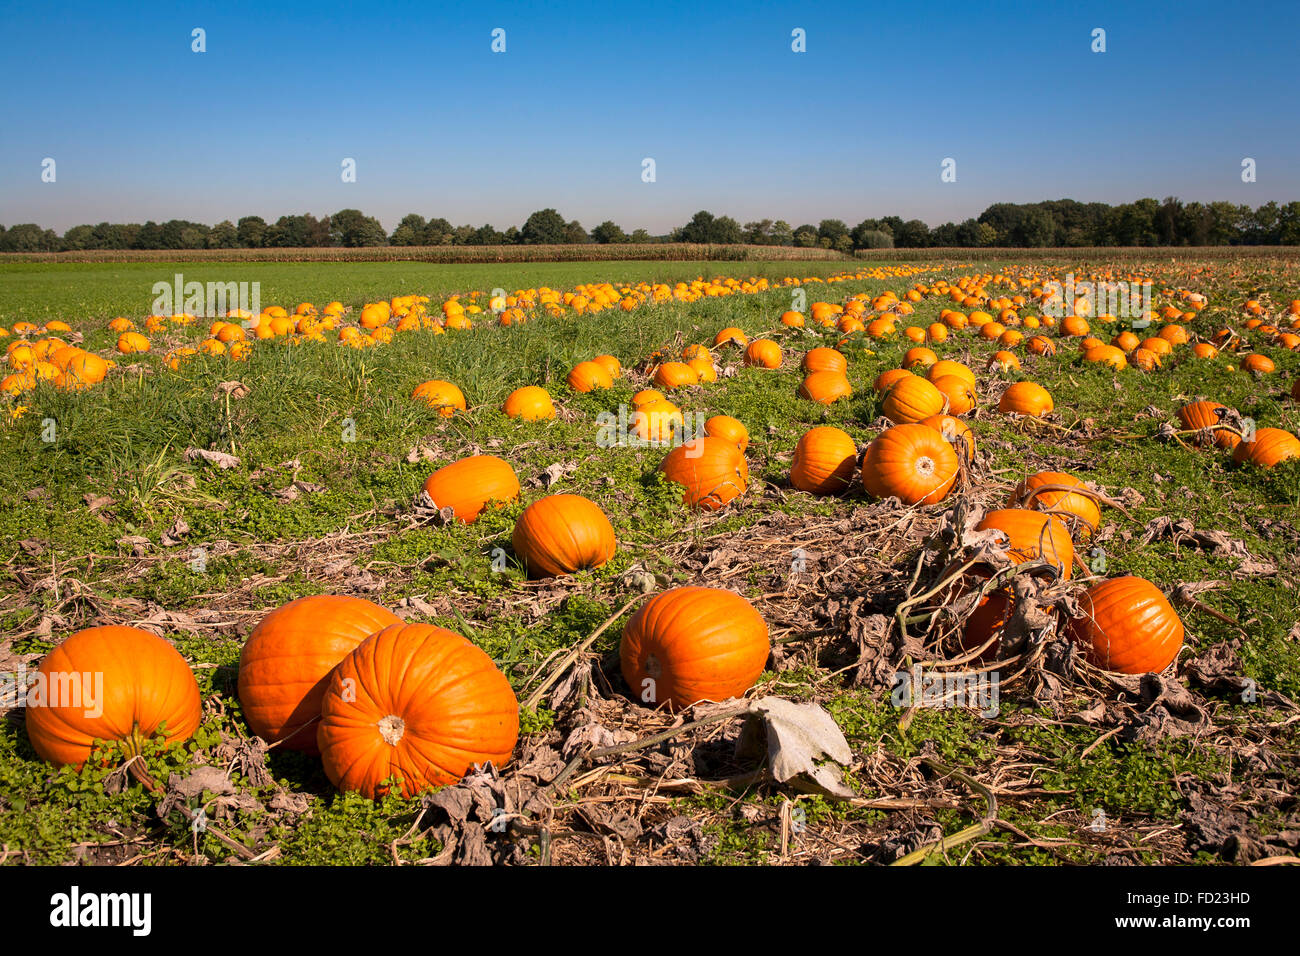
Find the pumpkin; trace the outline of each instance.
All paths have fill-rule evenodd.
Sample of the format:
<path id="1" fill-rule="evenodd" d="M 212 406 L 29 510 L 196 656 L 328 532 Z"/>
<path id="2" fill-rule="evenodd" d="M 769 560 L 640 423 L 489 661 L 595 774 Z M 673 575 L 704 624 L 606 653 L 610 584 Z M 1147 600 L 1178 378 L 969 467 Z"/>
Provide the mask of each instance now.
<path id="1" fill-rule="evenodd" d="M 905 354 L 901 364 L 902 368 L 910 369 L 920 366 L 927 368 L 934 365 L 938 360 L 938 356 L 931 349 L 923 347 L 916 347 L 908 350 Z"/>
<path id="2" fill-rule="evenodd" d="M 842 374 L 847 372 L 847 361 L 844 355 L 837 350 L 827 347 L 817 347 L 806 353 L 801 362 L 801 368 L 805 373 L 822 372 L 837 372 Z"/>
<path id="3" fill-rule="evenodd" d="M 635 407 L 639 407 L 656 402 L 665 400 L 665 395 L 660 391 L 653 389 L 644 389 L 635 393 L 632 400 Z"/>
<path id="4" fill-rule="evenodd" d="M 941 360 L 928 367 L 927 377 L 930 382 L 935 382 L 938 378 L 948 375 L 956 375 L 965 379 L 973 388 L 976 384 L 976 378 L 974 372 L 967 366 L 962 363 L 951 360 Z"/>
<path id="5" fill-rule="evenodd" d="M 996 588 L 982 597 L 967 619 L 962 632 L 961 643 L 964 650 L 972 651 L 992 641 L 976 660 L 983 662 L 996 660 L 1000 649 L 1000 640 L 1005 626 L 1012 618 L 1015 608 L 1015 598 L 1010 588 Z M 976 589 L 988 578 L 989 572 L 976 568 L 961 581 L 955 598 Z"/>
<path id="6" fill-rule="evenodd" d="M 895 382 L 886 394 L 882 406 L 883 413 L 896 424 L 915 423 L 933 415 L 944 411 L 947 403 L 947 397 L 931 382 L 914 375 L 910 375 Z"/>
<path id="7" fill-rule="evenodd" d="M 935 380 L 933 384 L 944 396 L 947 406 L 947 411 L 954 415 L 965 415 L 975 408 L 977 397 L 973 386 L 962 377 L 957 375 L 944 375 Z"/>
<path id="8" fill-rule="evenodd" d="M 1036 510 L 1062 512 L 1075 516 L 1081 520 L 1085 532 L 1094 530 L 1100 525 L 1101 517 L 1100 510 L 1094 499 L 1088 494 L 1081 480 L 1067 473 L 1041 470 L 1018 483 L 1008 503 L 1008 507 L 1024 507 Z M 1085 490 L 1081 493 L 1062 491 L 1046 491 L 1035 495 L 1028 501 L 1024 500 L 1027 494 L 1045 485 L 1066 485 Z"/>
<path id="9" fill-rule="evenodd" d="M 1006 553 L 1013 564 L 1019 564 L 1042 557 L 1057 567 L 1063 579 L 1071 578 L 1074 550 L 1069 530 L 1060 518 L 1038 511 L 1021 508 L 1009 508 L 988 512 L 977 526 L 980 531 L 993 529 L 1003 532 L 1008 538 Z"/>
<path id="10" fill-rule="evenodd" d="M 136 332 L 126 332 L 119 337 L 116 347 L 119 352 L 123 354 L 145 353 L 150 350 L 149 340 L 144 336 Z"/>
<path id="11" fill-rule="evenodd" d="M 1103 344 L 1099 344 L 1087 350 L 1084 354 L 1085 361 L 1097 364 L 1106 364 L 1117 370 L 1125 368 L 1128 364 L 1124 352 L 1117 347 Z"/>
<path id="12" fill-rule="evenodd" d="M 671 390 L 685 386 L 699 384 L 699 375 L 688 363 L 672 361 L 661 364 L 655 371 L 654 382 L 662 388 Z"/>
<path id="13" fill-rule="evenodd" d="M 36 681 L 26 692 L 26 730 L 36 754 L 53 764 L 81 766 L 89 757 L 96 740 L 124 743 L 128 757 L 140 753 L 144 743 L 162 733 L 168 744 L 190 739 L 202 720 L 202 710 L 197 683 L 187 663 L 168 642 L 142 629 L 123 626 L 101 626 L 76 632 L 48 653 L 37 668 Z"/>
<path id="14" fill-rule="evenodd" d="M 912 373 L 905 369 L 894 368 L 896 369 L 890 369 L 880 374 L 873 383 L 873 387 L 877 394 L 884 394 L 895 384 L 899 381 L 906 378 L 911 377 Z"/>
<path id="15" fill-rule="evenodd" d="M 612 387 L 613 379 L 609 372 L 604 366 L 593 361 L 585 361 L 577 364 L 570 372 L 567 377 L 567 384 L 577 392 L 588 393 L 596 389 L 606 389 Z"/>
<path id="16" fill-rule="evenodd" d="M 852 437 L 842 430 L 832 426 L 820 426 L 811 429 L 800 438 L 795 449 L 791 469 L 791 482 L 796 488 L 817 495 L 828 495 L 841 493 L 851 485 L 856 464 L 857 447 Z"/>
<path id="17" fill-rule="evenodd" d="M 680 710 L 701 701 L 720 701 L 745 694 L 763 672 L 770 650 L 767 624 L 748 600 L 732 592 L 717 588 L 686 586 L 664 592 L 649 599 L 624 626 L 620 647 L 621 670 L 634 697 L 646 705 Z"/>
<path id="18" fill-rule="evenodd" d="M 1160 590 L 1147 580 L 1138 577 L 1126 576 L 1103 581 L 1090 588 L 1078 599 L 1082 617 L 1072 619 L 1066 629 L 1066 634 L 1083 647 L 1090 662 L 1104 669 L 1128 674 L 1159 673 L 1173 662 L 1182 646 L 1184 638 L 1184 627 L 1178 615 Z"/>
<path id="19" fill-rule="evenodd" d="M 746 349 L 744 356 L 744 364 L 748 366 L 756 366 L 768 369 L 778 369 L 782 363 L 782 353 L 780 347 L 776 342 L 765 339 L 758 339 L 750 343 Z"/>
<path id="20" fill-rule="evenodd" d="M 1012 384 L 1002 395 L 999 401 L 999 410 L 1003 413 L 1012 413 L 1035 417 L 1039 417 L 1052 411 L 1055 406 L 1049 392 L 1037 383 L 1023 381 Z"/>
<path id="21" fill-rule="evenodd" d="M 710 357 L 692 358 L 687 364 L 696 374 L 700 383 L 710 383 L 716 381 L 717 377 L 717 371 L 711 358 Z"/>
<path id="22" fill-rule="evenodd" d="M 951 415 L 939 414 L 924 419 L 921 424 L 939 431 L 945 440 L 956 447 L 959 442 L 964 443 L 967 455 L 973 459 L 975 452 L 975 441 L 973 432 L 968 424 L 960 418 Z"/>
<path id="23" fill-rule="evenodd" d="M 513 548 L 532 577 L 552 577 L 603 566 L 616 552 L 616 538 L 610 522 L 598 505 L 581 495 L 559 494 L 541 498 L 526 507 L 516 522 L 512 535 Z"/>
<path id="24" fill-rule="evenodd" d="M 473 767 L 491 762 L 497 768 L 508 762 L 518 737 L 518 702 L 508 681 L 486 653 L 456 633 L 428 624 L 398 622 L 378 631 L 349 653 L 332 673 L 321 704 L 317 741 L 326 774 L 339 791 L 358 791 L 373 799 L 385 795 L 384 780 L 400 775 L 402 795 L 408 797 L 430 787 L 455 784 Z"/>
<path id="25" fill-rule="evenodd" d="M 715 337 L 714 343 L 715 347 L 721 347 L 727 345 L 734 345 L 744 348 L 748 343 L 748 337 L 741 329 L 734 327 L 729 327 L 719 331 Z"/>
<path id="26" fill-rule="evenodd" d="M 1162 361 L 1158 354 L 1149 350 L 1139 347 L 1128 354 L 1128 362 L 1143 371 L 1153 371 L 1158 368 L 1162 367 Z"/>
<path id="27" fill-rule="evenodd" d="M 606 354 L 597 356 L 591 361 L 602 366 L 608 373 L 612 379 L 619 379 L 622 375 L 622 369 L 619 360 L 613 355 Z"/>
<path id="28" fill-rule="evenodd" d="M 1000 369 L 1004 372 L 1021 369 L 1021 364 L 1018 358 L 1014 353 L 1004 350 L 998 350 L 990 360 L 988 367 L 990 371 L 996 368 Z"/>
<path id="29" fill-rule="evenodd" d="M 1233 458 L 1238 463 L 1250 463 L 1266 469 L 1271 468 L 1286 459 L 1300 457 L 1300 439 L 1288 431 L 1276 428 L 1259 428 L 1255 433 L 1254 441 L 1242 441 L 1235 448 Z"/>
<path id="30" fill-rule="evenodd" d="M 822 405 L 828 406 L 841 399 L 851 397 L 852 388 L 843 372 L 829 371 L 822 371 L 809 373 L 799 387 L 798 395 Z"/>
<path id="31" fill-rule="evenodd" d="M 1047 356 L 1052 356 L 1056 354 L 1056 347 L 1054 342 L 1043 336 L 1037 335 L 1030 338 L 1026 343 L 1028 350 L 1035 354 Z"/>
<path id="32" fill-rule="evenodd" d="M 1276 367 L 1274 362 L 1266 356 L 1254 353 L 1243 356 L 1241 359 L 1241 367 L 1245 370 L 1257 374 L 1266 374 L 1274 372 Z"/>
<path id="33" fill-rule="evenodd" d="M 452 417 L 456 409 L 467 410 L 466 401 L 460 389 L 452 383 L 439 380 L 430 380 L 417 385 L 412 394 L 412 399 L 421 399 L 432 408 L 437 409 L 441 417 Z"/>
<path id="34" fill-rule="evenodd" d="M 683 503 L 689 506 L 699 506 L 710 511 L 719 509 L 746 490 L 748 481 L 748 468 L 743 453 L 735 444 L 723 439 L 706 435 L 691 440 L 672 450 L 660 465 L 660 470 L 667 479 L 683 486 Z"/>
<path id="35" fill-rule="evenodd" d="M 517 418 L 527 421 L 547 420 L 555 418 L 556 412 L 548 391 L 538 386 L 524 386 L 512 392 L 507 398 L 503 406 L 504 413 L 511 419 Z"/>
<path id="36" fill-rule="evenodd" d="M 283 741 L 285 747 L 316 754 L 315 720 L 319 717 L 321 700 L 330 672 L 350 651 L 375 632 L 400 620 L 393 613 L 365 599 L 336 595 L 314 595 L 297 599 L 272 611 L 257 625 L 241 650 L 237 691 L 246 721 L 253 733 L 269 742 Z"/>
<path id="37" fill-rule="evenodd" d="M 1206 429 L 1213 429 L 1212 433 L 1214 444 L 1221 448 L 1234 449 L 1240 441 L 1240 436 L 1235 430 L 1222 426 L 1223 417 L 1229 411 L 1226 406 L 1216 402 L 1200 400 L 1180 407 L 1177 414 L 1184 429 L 1200 432 Z"/>
<path id="38" fill-rule="evenodd" d="M 1125 352 L 1131 352 L 1139 347 L 1140 341 L 1136 334 L 1131 331 L 1126 330 L 1116 335 L 1112 340 L 1110 344 L 1121 349 Z"/>
<path id="39" fill-rule="evenodd" d="M 952 488 L 959 470 L 959 461 L 956 451 L 940 431 L 926 424 L 904 424 L 888 428 L 867 446 L 862 465 L 862 480 L 865 490 L 875 498 L 897 497 L 908 505 L 923 503 L 931 504 L 943 500 Z"/>
<path id="40" fill-rule="evenodd" d="M 642 440 L 653 444 L 668 443 L 684 428 L 684 417 L 678 406 L 665 399 L 638 406 L 633 413 L 631 421 L 636 433 Z"/>
<path id="41" fill-rule="evenodd" d="M 1197 358 L 1206 359 L 1212 359 L 1218 356 L 1219 350 L 1209 343 L 1203 342 L 1199 342 L 1193 345 L 1193 353 Z"/>
<path id="42" fill-rule="evenodd" d="M 746 428 L 743 423 L 733 417 L 722 415 L 717 415 L 709 418 L 705 423 L 705 434 L 729 441 L 736 445 L 743 454 L 749 444 L 749 436 Z"/>
<path id="43" fill-rule="evenodd" d="M 505 502 L 517 499 L 521 487 L 511 466 L 501 459 L 490 455 L 477 455 L 465 458 L 438 469 L 424 482 L 424 489 L 438 508 L 451 507 L 457 519 L 466 524 L 473 523 L 489 502 Z"/>

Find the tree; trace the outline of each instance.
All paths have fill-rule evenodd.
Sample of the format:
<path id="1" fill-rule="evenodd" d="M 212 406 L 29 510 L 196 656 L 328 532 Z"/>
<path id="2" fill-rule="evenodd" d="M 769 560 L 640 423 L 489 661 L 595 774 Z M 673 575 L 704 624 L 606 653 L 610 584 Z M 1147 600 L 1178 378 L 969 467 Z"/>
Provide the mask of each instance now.
<path id="1" fill-rule="evenodd" d="M 849 229 L 845 223 L 837 219 L 825 219 L 819 224 L 817 232 L 819 240 L 825 240 L 829 239 L 832 246 L 836 246 L 841 237 L 848 237 L 850 233 Z"/>
<path id="2" fill-rule="evenodd" d="M 804 224 L 795 229 L 793 235 L 793 244 L 797 247 L 810 248 L 818 245 L 818 241 L 817 228 L 810 224 Z"/>
<path id="3" fill-rule="evenodd" d="M 236 226 L 227 219 L 212 227 L 207 236 L 207 248 L 214 249 L 229 249 L 238 248 L 238 236 Z"/>
<path id="4" fill-rule="evenodd" d="M 518 227 L 511 225 L 505 232 L 503 236 L 504 243 L 512 245 L 520 243 L 520 231 Z"/>
<path id="5" fill-rule="evenodd" d="M 851 240 L 853 248 L 881 249 L 894 247 L 894 241 L 891 234 L 882 230 L 854 230 L 854 236 Z"/>
<path id="6" fill-rule="evenodd" d="M 526 244 L 559 244 L 565 242 L 567 226 L 561 215 L 552 207 L 532 213 L 528 218 L 521 230 L 521 241 Z"/>
<path id="7" fill-rule="evenodd" d="M 78 225 L 66 231 L 62 239 L 60 249 L 67 251 L 76 251 L 96 248 L 94 244 L 94 228 L 89 225 Z"/>
<path id="8" fill-rule="evenodd" d="M 348 247 L 367 247 L 388 245 L 387 234 L 377 219 L 366 216 L 358 209 L 344 209 L 330 217 L 330 236 L 333 245 Z"/>
<path id="9" fill-rule="evenodd" d="M 246 248 L 259 248 L 264 245 L 268 224 L 259 216 L 247 216 L 239 219 L 237 225 L 237 238 L 240 246 Z"/>
<path id="10" fill-rule="evenodd" d="M 451 223 L 444 218 L 438 217 L 429 220 L 423 233 L 422 244 L 429 245 L 447 245 L 452 244 L 455 230 Z"/>
<path id="11" fill-rule="evenodd" d="M 43 229 L 37 224 L 17 224 L 4 232 L 0 251 L 11 252 L 52 252 L 58 250 L 61 242 L 60 238 L 53 230 Z"/>
<path id="12" fill-rule="evenodd" d="M 389 238 L 389 245 L 406 247 L 425 244 L 428 225 L 424 217 L 417 214 L 407 214 L 400 222 Z"/>
<path id="13" fill-rule="evenodd" d="M 619 226 L 610 220 L 606 220 L 593 229 L 591 233 L 591 239 L 600 244 L 625 243 L 629 238 Z"/>
<path id="14" fill-rule="evenodd" d="M 634 230 L 629 240 L 634 243 L 648 243 L 652 241 L 652 237 L 649 235 L 648 231 L 643 228 L 639 228 Z"/>
<path id="15" fill-rule="evenodd" d="M 585 230 L 577 220 L 573 220 L 566 225 L 564 241 L 568 244 L 584 244 L 589 242 L 589 237 Z"/>
<path id="16" fill-rule="evenodd" d="M 794 233 L 789 223 L 783 220 L 778 220 L 774 222 L 770 231 L 770 240 L 772 244 L 782 246 L 792 246 L 794 239 Z"/>
<path id="17" fill-rule="evenodd" d="M 737 220 L 729 216 L 723 216 L 714 220 L 710 233 L 709 242 L 717 244 L 739 244 L 743 242 L 743 233 L 740 225 Z"/>
<path id="18" fill-rule="evenodd" d="M 929 244 L 929 226 L 921 220 L 913 219 L 904 223 L 893 231 L 894 243 L 896 247 L 913 248 L 922 248 Z"/>
<path id="19" fill-rule="evenodd" d="M 471 238 L 471 244 L 476 245 L 485 245 L 489 246 L 502 244 L 503 238 L 502 234 L 489 224 L 485 224 L 476 230 Z"/>
<path id="20" fill-rule="evenodd" d="M 1045 209 L 1035 206 L 1026 209 L 1006 238 L 1010 244 L 1021 247 L 1046 247 L 1055 245 L 1055 223 L 1052 216 Z"/>
<path id="21" fill-rule="evenodd" d="M 765 245 L 771 243 L 771 233 L 773 226 L 773 221 L 769 219 L 765 219 L 758 221 L 753 221 L 745 224 L 743 238 L 745 243 L 753 245 Z"/>
<path id="22" fill-rule="evenodd" d="M 695 214 L 687 224 L 681 228 L 679 241 L 687 243 L 710 243 L 715 216 L 707 211 L 701 210 Z"/>

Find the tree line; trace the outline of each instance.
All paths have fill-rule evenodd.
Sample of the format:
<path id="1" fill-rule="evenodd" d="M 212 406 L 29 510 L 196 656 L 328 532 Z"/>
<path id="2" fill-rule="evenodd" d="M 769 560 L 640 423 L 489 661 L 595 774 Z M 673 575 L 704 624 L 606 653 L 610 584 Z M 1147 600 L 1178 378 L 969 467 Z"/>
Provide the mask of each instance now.
<path id="1" fill-rule="evenodd" d="M 642 228 L 629 233 L 608 219 L 589 231 L 550 208 L 533 212 L 521 226 L 500 231 L 492 226 L 453 225 L 445 218 L 407 214 L 390 235 L 376 218 L 350 208 L 319 219 L 310 214 L 282 216 L 272 224 L 257 215 L 209 226 L 179 219 L 160 223 L 77 225 L 61 235 L 34 224 L 0 225 L 0 252 L 46 252 L 137 249 L 148 250 L 395 246 L 620 243 L 674 242 L 819 247 L 847 252 L 872 248 L 1271 245 L 1300 245 L 1300 202 L 1270 202 L 1256 208 L 1224 202 L 1184 202 L 1171 196 L 1162 202 L 1148 198 L 1116 206 L 1063 199 L 1029 204 L 995 203 L 977 217 L 932 228 L 920 220 L 888 216 L 851 225 L 835 218 L 793 227 L 786 221 L 766 219 L 744 223 L 703 210 L 667 235 L 652 235 Z"/>

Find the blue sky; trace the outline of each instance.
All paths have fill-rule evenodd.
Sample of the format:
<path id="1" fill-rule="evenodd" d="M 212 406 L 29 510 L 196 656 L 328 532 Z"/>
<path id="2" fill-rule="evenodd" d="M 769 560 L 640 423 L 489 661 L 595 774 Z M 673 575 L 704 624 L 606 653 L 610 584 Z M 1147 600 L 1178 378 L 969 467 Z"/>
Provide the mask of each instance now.
<path id="1" fill-rule="evenodd" d="M 0 223 L 35 222 L 62 231 L 78 223 L 178 218 L 203 221 L 360 208 L 392 229 L 406 212 L 504 228 L 549 205 L 590 228 L 604 219 L 663 233 L 703 207 L 744 221 L 766 217 L 798 223 L 896 214 L 937 224 L 976 215 L 991 202 L 1061 198 L 1121 202 L 1146 196 L 1248 203 L 1300 199 L 1300 132 L 1295 44 L 1300 7 L 1292 3 L 822 3 L 556 2 L 541 4 L 321 3 L 0 4 L 0 55 L 8 66 L 0 97 Z M 1241 183 L 1241 160 L 1257 160 L 1258 182 Z M 944 157 L 957 159 L 957 182 L 939 181 Z M 343 158 L 357 160 L 357 182 L 340 182 Z M 194 27 L 206 29 L 207 53 L 190 52 Z M 791 52 L 791 30 L 806 30 L 807 53 Z M 57 182 L 39 179 L 44 157 L 57 160 Z M 1107 30 L 1105 54 L 1090 51 L 1094 27 Z M 641 182 L 642 158 L 656 160 L 657 182 Z M 506 29 L 506 53 L 489 49 L 495 27 Z"/>

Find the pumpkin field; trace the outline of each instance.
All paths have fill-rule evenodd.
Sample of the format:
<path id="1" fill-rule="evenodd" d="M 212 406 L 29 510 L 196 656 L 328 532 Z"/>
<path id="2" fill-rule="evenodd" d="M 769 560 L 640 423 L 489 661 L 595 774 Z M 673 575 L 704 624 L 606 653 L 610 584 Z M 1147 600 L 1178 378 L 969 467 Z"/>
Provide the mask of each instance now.
<path id="1" fill-rule="evenodd" d="M 746 261 L 430 262 L 0 262 L 0 862 L 109 865 L 1266 864 L 1300 859 L 1300 259 L 1277 250 L 1249 255 L 954 249 L 930 257 Z M 259 306 L 151 311 L 151 286 L 256 282 Z"/>

